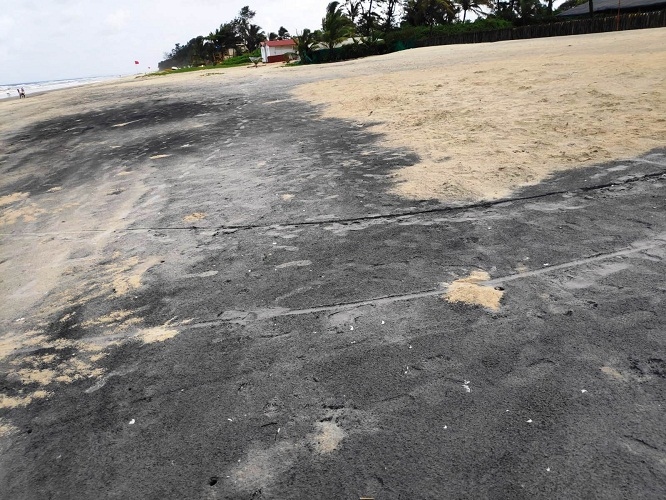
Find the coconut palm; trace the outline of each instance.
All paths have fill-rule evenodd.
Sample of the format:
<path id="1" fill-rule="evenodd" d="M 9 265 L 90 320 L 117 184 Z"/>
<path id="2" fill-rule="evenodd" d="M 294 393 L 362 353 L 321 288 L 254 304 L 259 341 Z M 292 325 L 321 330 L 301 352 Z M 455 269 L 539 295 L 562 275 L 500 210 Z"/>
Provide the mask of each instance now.
<path id="1" fill-rule="evenodd" d="M 329 49 L 333 49 L 335 45 L 348 38 L 352 32 L 353 24 L 349 18 L 343 14 L 342 10 L 337 1 L 333 1 L 328 4 L 326 11 L 326 15 L 322 20 L 322 41 Z"/>
<path id="2" fill-rule="evenodd" d="M 493 7 L 494 3 L 493 0 L 458 0 L 459 9 L 463 11 L 463 17 L 462 22 L 465 22 L 467 10 L 479 15 L 485 15 L 481 7 Z"/>
<path id="3" fill-rule="evenodd" d="M 452 0 L 408 0 L 405 5 L 404 12 L 404 19 L 406 23 L 415 26 L 433 26 L 437 24 L 446 24 L 454 15 L 456 10 Z"/>
<path id="4" fill-rule="evenodd" d="M 292 38 L 296 43 L 296 48 L 302 63 L 310 62 L 310 54 L 311 54 L 313 45 L 317 42 L 315 34 L 308 29 L 304 29 L 302 33 Z"/>
<path id="5" fill-rule="evenodd" d="M 249 24 L 244 32 L 244 41 L 248 51 L 252 52 L 258 48 L 261 42 L 266 40 L 265 34 L 260 26 L 253 24 Z"/>

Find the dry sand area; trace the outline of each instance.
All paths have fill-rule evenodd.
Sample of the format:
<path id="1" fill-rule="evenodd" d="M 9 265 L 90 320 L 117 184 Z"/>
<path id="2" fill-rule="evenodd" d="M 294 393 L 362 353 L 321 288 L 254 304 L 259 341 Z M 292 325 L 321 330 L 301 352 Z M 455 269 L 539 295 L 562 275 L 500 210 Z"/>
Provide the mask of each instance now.
<path id="1" fill-rule="evenodd" d="M 414 149 L 423 161 L 398 173 L 394 193 L 415 199 L 436 198 L 445 201 L 464 199 L 496 199 L 506 196 L 514 188 L 538 183 L 553 172 L 636 156 L 666 143 L 666 29 L 658 29 L 471 45 L 443 46 L 406 51 L 346 64 L 333 80 L 325 80 L 299 87 L 297 94 L 300 98 L 325 105 L 325 116 L 349 119 L 372 125 L 372 129 L 383 134 L 389 144 Z"/>

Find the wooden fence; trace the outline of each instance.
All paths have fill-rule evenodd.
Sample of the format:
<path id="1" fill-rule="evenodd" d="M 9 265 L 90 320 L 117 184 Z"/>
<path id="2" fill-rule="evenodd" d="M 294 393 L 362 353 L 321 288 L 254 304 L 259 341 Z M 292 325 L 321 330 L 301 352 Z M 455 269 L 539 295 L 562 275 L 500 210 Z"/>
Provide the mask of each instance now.
<path id="1" fill-rule="evenodd" d="M 598 15 L 593 18 L 572 20 L 560 22 L 503 29 L 488 31 L 436 37 L 416 42 L 416 46 L 429 46 L 455 44 L 482 43 L 511 40 L 596 33 L 651 28 L 666 27 L 666 10 L 643 13 L 633 13 L 610 16 L 604 16 Z"/>

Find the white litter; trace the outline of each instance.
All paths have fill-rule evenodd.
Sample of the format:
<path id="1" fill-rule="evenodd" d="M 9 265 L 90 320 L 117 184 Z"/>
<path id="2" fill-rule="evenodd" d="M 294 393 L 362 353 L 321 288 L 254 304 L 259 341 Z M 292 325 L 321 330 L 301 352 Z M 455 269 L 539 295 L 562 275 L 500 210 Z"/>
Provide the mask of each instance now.
<path id="1" fill-rule="evenodd" d="M 584 389 L 583 390 L 582 388 L 581 393 L 587 393 L 588 391 Z"/>
<path id="2" fill-rule="evenodd" d="M 529 419 L 525 422 L 530 423 L 534 422 L 531 420 L 533 419 Z"/>
<path id="3" fill-rule="evenodd" d="M 135 424 L 135 419 L 133 419 L 129 421 L 129 425 L 131 425 Z"/>
<path id="4" fill-rule="evenodd" d="M 230 418 L 227 418 L 228 421 L 232 422 L 234 421 Z"/>
<path id="5" fill-rule="evenodd" d="M 382 325 L 386 323 L 385 322 L 383 319 L 381 322 Z"/>
<path id="6" fill-rule="evenodd" d="M 353 331 L 354 329 L 354 327 L 352 326 L 350 326 L 350 330 Z"/>
<path id="7" fill-rule="evenodd" d="M 469 393 L 471 392 L 471 388 L 469 387 L 470 381 L 466 380 L 465 379 L 463 386 L 465 389 L 467 393 Z"/>

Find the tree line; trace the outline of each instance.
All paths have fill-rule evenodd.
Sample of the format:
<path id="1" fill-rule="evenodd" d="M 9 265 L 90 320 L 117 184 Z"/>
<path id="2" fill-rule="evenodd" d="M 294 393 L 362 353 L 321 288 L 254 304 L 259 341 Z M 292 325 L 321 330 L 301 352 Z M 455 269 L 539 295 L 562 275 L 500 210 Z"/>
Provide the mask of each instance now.
<path id="1" fill-rule="evenodd" d="M 306 28 L 292 35 L 283 27 L 267 35 L 262 28 L 253 22 L 256 14 L 249 6 L 243 7 L 235 18 L 222 24 L 214 31 L 205 36 L 199 36 L 182 45 L 177 43 L 160 64 L 160 68 L 217 64 L 233 54 L 257 55 L 260 44 L 267 40 L 294 39 L 302 62 L 312 61 L 312 55 L 316 48 L 326 48 L 331 51 L 344 40 L 353 39 L 357 45 L 362 43 L 373 50 L 353 49 L 360 54 L 380 53 L 392 50 L 404 41 L 477 30 L 487 30 L 550 21 L 559 11 L 584 3 L 588 0 L 567 0 L 554 10 L 553 0 L 347 0 L 343 2 L 334 1 L 327 4 L 320 28 L 312 29 Z"/>

